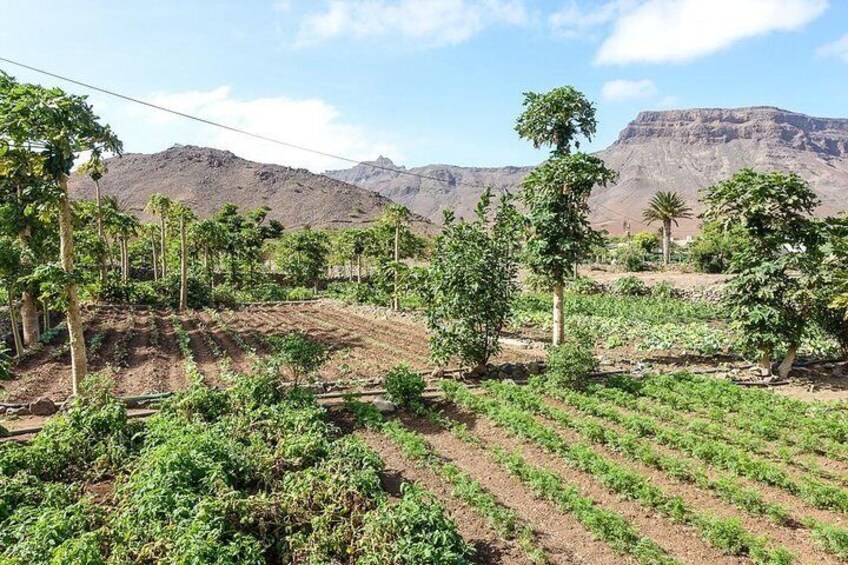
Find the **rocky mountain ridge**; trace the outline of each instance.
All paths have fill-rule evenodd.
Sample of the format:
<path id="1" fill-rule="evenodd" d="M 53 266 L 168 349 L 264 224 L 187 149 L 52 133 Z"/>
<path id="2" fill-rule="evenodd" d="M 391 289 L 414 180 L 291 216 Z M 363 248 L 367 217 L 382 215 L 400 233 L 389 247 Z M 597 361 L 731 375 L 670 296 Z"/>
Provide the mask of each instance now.
<path id="1" fill-rule="evenodd" d="M 657 190 L 678 190 L 697 211 L 701 211 L 698 193 L 703 188 L 725 179 L 741 168 L 750 167 L 762 171 L 775 170 L 797 173 L 811 184 L 822 200 L 821 214 L 830 214 L 848 208 L 848 119 L 817 118 L 772 107 L 751 107 L 731 109 L 715 108 L 642 112 L 622 130 L 617 141 L 596 154 L 620 174 L 617 182 L 605 188 L 598 188 L 592 198 L 593 221 L 613 233 L 621 233 L 627 221 L 633 230 L 652 229 L 641 223 L 641 212 Z M 516 190 L 532 167 L 473 168 L 446 165 L 431 165 L 407 169 L 413 173 L 445 180 L 441 182 L 400 174 L 404 169 L 382 156 L 378 161 L 358 165 L 350 169 L 326 172 L 328 176 L 364 187 L 407 205 L 414 211 L 436 222 L 440 221 L 443 209 L 451 209 L 461 216 L 470 216 L 484 185 L 499 191 Z M 698 220 L 681 222 L 680 234 L 694 233 Z M 375 163 L 392 171 L 370 166 Z"/>

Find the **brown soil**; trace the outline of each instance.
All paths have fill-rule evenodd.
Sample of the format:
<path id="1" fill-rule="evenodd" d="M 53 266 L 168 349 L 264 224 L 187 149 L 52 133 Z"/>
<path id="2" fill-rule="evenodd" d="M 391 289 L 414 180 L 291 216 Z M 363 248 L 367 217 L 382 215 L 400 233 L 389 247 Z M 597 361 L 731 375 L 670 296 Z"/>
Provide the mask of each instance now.
<path id="1" fill-rule="evenodd" d="M 752 516 L 737 508 L 723 501 L 719 497 L 692 484 L 675 481 L 669 478 L 665 472 L 631 460 L 608 447 L 596 444 L 592 447 L 599 453 L 623 466 L 634 470 L 671 495 L 682 497 L 696 511 L 716 516 L 739 518 L 747 530 L 757 535 L 765 535 L 773 544 L 785 547 L 806 563 L 835 564 L 841 562 L 834 557 L 817 551 L 818 547 L 812 538 L 809 530 L 780 526 L 762 516 Z M 580 434 L 546 418 L 536 418 L 539 422 L 554 430 L 569 443 L 587 442 Z M 670 450 L 663 449 L 658 451 L 670 454 Z M 604 422 L 605 427 L 616 428 Z M 680 457 L 679 453 L 673 455 Z M 554 400 L 551 405 L 556 405 Z"/>
<path id="2" fill-rule="evenodd" d="M 599 483 L 589 474 L 570 467 L 567 462 L 536 447 L 506 434 L 504 430 L 497 427 L 487 419 L 470 413 L 449 408 L 447 412 L 450 416 L 466 424 L 470 431 L 487 444 L 495 444 L 509 450 L 519 450 L 529 463 L 556 471 L 567 483 L 579 486 L 581 493 L 589 497 L 602 507 L 617 512 L 626 518 L 643 534 L 656 542 L 677 559 L 685 563 L 735 564 L 746 562 L 742 559 L 724 555 L 708 545 L 693 527 L 677 524 L 634 501 L 624 500 Z"/>
<path id="3" fill-rule="evenodd" d="M 514 564 L 525 563 L 526 559 L 517 546 L 502 539 L 476 511 L 451 494 L 451 487 L 447 485 L 430 469 L 416 464 L 407 459 L 395 445 L 379 434 L 371 431 L 363 431 L 356 434 L 380 455 L 385 464 L 383 487 L 394 496 L 399 496 L 399 484 L 403 482 L 413 482 L 419 484 L 436 497 L 446 508 L 450 516 L 456 523 L 460 534 L 475 550 L 474 562 L 481 564 Z"/>
<path id="4" fill-rule="evenodd" d="M 612 564 L 630 562 L 627 558 L 616 553 L 604 543 L 596 539 L 572 515 L 565 515 L 548 502 L 536 498 L 533 493 L 499 466 L 483 450 L 465 444 L 443 429 L 423 420 L 405 418 L 405 424 L 426 436 L 428 443 L 441 455 L 472 476 L 497 497 L 501 503 L 511 508 L 539 534 L 539 542 L 547 551 L 553 563 L 597 563 Z"/>

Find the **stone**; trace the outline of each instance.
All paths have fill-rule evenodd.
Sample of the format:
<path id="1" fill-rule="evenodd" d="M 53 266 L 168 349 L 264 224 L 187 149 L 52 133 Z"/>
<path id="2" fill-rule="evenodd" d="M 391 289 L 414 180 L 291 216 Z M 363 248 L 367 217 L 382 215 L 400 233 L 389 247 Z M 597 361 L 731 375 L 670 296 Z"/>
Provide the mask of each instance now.
<path id="1" fill-rule="evenodd" d="M 6 416 L 16 416 L 29 415 L 29 409 L 25 406 L 20 406 L 18 407 L 8 408 L 6 412 Z"/>
<path id="2" fill-rule="evenodd" d="M 434 379 L 443 379 L 445 375 L 444 369 L 442 368 L 436 368 L 431 372 L 430 377 Z"/>
<path id="3" fill-rule="evenodd" d="M 397 406 L 392 402 L 382 396 L 376 396 L 372 401 L 372 405 L 380 412 L 384 414 L 396 412 Z"/>
<path id="4" fill-rule="evenodd" d="M 35 416 L 49 416 L 54 414 L 59 410 L 52 400 L 46 397 L 41 397 L 30 403 L 28 408 L 30 413 Z"/>

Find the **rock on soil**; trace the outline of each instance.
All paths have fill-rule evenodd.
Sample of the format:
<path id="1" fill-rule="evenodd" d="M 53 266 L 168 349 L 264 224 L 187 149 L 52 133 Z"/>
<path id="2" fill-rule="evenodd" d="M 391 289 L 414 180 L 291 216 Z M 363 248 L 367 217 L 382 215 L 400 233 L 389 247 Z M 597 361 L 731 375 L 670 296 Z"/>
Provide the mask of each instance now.
<path id="1" fill-rule="evenodd" d="M 56 413 L 59 410 L 51 399 L 44 397 L 40 397 L 28 405 L 29 413 L 35 416 L 49 416 Z"/>

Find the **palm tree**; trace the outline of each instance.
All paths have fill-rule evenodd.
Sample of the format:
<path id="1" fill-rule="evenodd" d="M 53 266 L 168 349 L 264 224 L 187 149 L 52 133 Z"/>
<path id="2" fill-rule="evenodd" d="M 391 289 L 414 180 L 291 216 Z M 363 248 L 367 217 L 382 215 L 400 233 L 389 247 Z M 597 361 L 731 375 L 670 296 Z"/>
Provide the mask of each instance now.
<path id="1" fill-rule="evenodd" d="M 145 210 L 149 214 L 159 217 L 160 226 L 161 250 L 161 268 L 160 272 L 161 278 L 165 278 L 167 274 L 167 220 L 169 211 L 173 203 L 168 197 L 160 193 L 152 193 L 149 198 Z"/>
<path id="2" fill-rule="evenodd" d="M 658 221 L 662 222 L 663 248 L 663 265 L 668 267 L 671 251 L 671 225 L 679 226 L 677 219 L 692 218 L 692 211 L 679 193 L 675 192 L 658 191 L 651 200 L 643 213 L 643 219 L 649 224 Z"/>

